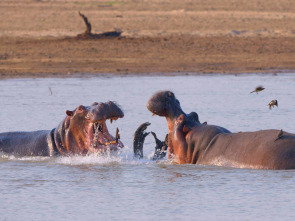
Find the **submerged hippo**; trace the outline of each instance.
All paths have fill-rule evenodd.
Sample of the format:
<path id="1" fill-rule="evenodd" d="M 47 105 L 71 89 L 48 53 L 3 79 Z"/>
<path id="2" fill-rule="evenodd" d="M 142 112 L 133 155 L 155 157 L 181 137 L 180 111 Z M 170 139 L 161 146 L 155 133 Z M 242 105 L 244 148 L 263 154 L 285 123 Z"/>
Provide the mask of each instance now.
<path id="1" fill-rule="evenodd" d="M 123 144 L 120 140 L 118 128 L 117 130 L 116 138 L 109 134 L 106 124 L 106 119 L 112 121 L 124 117 L 123 111 L 113 102 L 109 101 L 105 103 L 95 103 L 90 106 L 80 106 L 73 111 L 66 111 L 66 118 L 60 123 L 58 127 L 51 130 L 44 130 L 29 132 L 12 132 L 0 133 L 0 151 L 7 153 L 15 154 L 23 156 L 50 156 L 59 155 L 84 154 L 108 150 L 116 150 L 123 147 Z"/>
<path id="2" fill-rule="evenodd" d="M 283 131 L 275 130 L 263 130 L 255 132 L 247 132 L 233 133 L 222 127 L 201 123 L 185 113 L 181 108 L 180 103 L 172 92 L 168 91 L 162 91 L 153 95 L 149 100 L 146 107 L 155 115 L 166 117 L 168 128 L 168 152 L 170 157 L 174 154 L 179 164 L 199 164 L 210 165 L 227 166 L 243 168 L 266 169 L 295 169 L 295 134 L 288 133 Z"/>

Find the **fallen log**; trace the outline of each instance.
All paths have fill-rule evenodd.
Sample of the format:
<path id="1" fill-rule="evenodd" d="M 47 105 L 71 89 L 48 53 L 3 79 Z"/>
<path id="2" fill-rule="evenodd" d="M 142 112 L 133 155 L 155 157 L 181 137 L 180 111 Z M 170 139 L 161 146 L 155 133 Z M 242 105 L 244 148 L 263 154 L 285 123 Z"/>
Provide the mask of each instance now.
<path id="1" fill-rule="evenodd" d="M 121 35 L 122 31 L 120 29 L 116 29 L 113 31 L 105 32 L 97 34 L 96 33 L 92 33 L 91 30 L 92 29 L 91 24 L 86 16 L 80 12 L 79 13 L 79 14 L 83 20 L 86 26 L 86 30 L 82 34 L 78 34 L 77 37 L 79 39 L 93 39 L 108 38 L 112 38 L 119 37 Z"/>

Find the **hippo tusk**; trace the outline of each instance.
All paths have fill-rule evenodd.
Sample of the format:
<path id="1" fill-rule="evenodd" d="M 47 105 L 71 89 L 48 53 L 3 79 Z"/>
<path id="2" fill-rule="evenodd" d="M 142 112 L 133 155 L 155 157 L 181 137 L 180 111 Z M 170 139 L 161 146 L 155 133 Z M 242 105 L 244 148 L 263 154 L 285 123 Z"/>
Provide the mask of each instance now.
<path id="1" fill-rule="evenodd" d="M 110 123 L 112 124 L 113 120 L 114 119 L 110 119 Z"/>
<path id="2" fill-rule="evenodd" d="M 154 112 L 152 115 L 153 116 L 155 116 Z"/>
<path id="3" fill-rule="evenodd" d="M 118 141 L 120 138 L 119 130 L 120 129 L 116 128 L 116 143 L 118 143 Z"/>

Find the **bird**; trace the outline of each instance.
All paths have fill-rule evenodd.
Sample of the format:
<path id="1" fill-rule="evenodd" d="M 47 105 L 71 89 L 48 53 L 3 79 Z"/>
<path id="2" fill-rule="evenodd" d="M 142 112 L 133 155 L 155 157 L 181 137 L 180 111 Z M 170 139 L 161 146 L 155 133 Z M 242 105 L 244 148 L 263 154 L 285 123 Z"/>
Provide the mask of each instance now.
<path id="1" fill-rule="evenodd" d="M 255 93 L 259 94 L 257 93 L 265 89 L 263 86 L 260 86 L 256 87 L 257 88 L 253 91 L 249 93 L 257 92 Z"/>
<path id="2" fill-rule="evenodd" d="M 273 108 L 275 106 L 279 107 L 278 106 L 278 101 L 277 100 L 273 100 L 269 102 L 271 103 L 268 104 L 270 111 L 272 107 Z"/>
<path id="3" fill-rule="evenodd" d="M 283 130 L 280 130 L 278 134 L 276 139 L 274 140 L 276 141 L 281 138 L 283 137 Z"/>

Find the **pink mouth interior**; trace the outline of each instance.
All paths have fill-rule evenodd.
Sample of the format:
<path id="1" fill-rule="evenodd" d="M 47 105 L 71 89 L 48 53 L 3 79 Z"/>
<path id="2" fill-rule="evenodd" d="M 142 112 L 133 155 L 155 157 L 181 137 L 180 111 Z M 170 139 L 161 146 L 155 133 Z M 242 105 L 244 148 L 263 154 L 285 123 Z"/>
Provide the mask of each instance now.
<path id="1" fill-rule="evenodd" d="M 90 142 L 89 142 L 91 147 L 98 150 L 102 150 L 109 149 L 113 150 L 118 149 L 123 147 L 123 143 L 118 139 L 117 139 L 109 133 L 109 132 L 106 125 L 106 121 L 102 121 L 104 122 L 98 122 L 91 125 L 89 129 L 89 138 Z"/>

